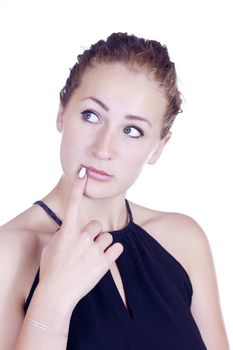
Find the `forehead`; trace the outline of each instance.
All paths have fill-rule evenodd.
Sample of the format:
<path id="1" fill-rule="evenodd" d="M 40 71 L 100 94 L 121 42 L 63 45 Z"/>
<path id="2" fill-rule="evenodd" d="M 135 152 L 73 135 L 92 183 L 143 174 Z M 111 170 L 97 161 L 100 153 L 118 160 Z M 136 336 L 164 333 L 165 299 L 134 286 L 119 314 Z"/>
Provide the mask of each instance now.
<path id="1" fill-rule="evenodd" d="M 89 96 L 94 96 L 106 103 L 109 106 L 110 110 L 116 108 L 124 113 L 128 111 L 136 113 L 141 113 L 152 116 L 160 116 L 165 114 L 167 103 L 163 90 L 158 86 L 160 85 L 147 74 L 143 72 L 134 72 L 124 65 L 120 63 L 107 64 L 99 64 L 86 70 L 82 77 L 80 85 L 76 92 L 80 100 L 81 100 Z"/>

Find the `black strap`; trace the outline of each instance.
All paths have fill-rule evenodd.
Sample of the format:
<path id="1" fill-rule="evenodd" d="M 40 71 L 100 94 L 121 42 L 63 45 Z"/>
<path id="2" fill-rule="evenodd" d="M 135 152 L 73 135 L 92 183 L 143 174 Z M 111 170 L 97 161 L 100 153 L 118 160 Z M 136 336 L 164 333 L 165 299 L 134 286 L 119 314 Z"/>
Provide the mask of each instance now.
<path id="1" fill-rule="evenodd" d="M 43 201 L 39 200 L 35 202 L 32 204 L 36 204 L 42 207 L 51 218 L 60 226 L 62 225 L 62 222 L 57 216 Z M 125 197 L 125 201 L 130 222 L 133 222 L 133 218 L 130 206 L 128 201 Z"/>
<path id="2" fill-rule="evenodd" d="M 43 201 L 40 200 L 35 202 L 32 204 L 37 204 L 42 207 L 51 218 L 60 226 L 62 225 L 62 222 L 56 215 Z"/>
<path id="3" fill-rule="evenodd" d="M 127 199 L 125 197 L 125 199 L 127 210 L 129 217 L 130 222 L 133 222 L 133 217 L 129 203 Z"/>

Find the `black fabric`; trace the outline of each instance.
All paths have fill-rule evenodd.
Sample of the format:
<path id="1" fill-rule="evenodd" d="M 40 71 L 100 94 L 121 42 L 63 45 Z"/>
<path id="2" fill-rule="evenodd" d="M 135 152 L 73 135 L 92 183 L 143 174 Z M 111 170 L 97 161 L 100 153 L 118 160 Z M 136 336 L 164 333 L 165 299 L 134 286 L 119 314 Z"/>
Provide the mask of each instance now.
<path id="1" fill-rule="evenodd" d="M 192 315 L 190 309 L 192 297 L 192 286 L 188 274 L 181 264 L 146 231 L 134 222 L 128 201 L 125 199 L 129 217 L 129 223 L 122 230 L 110 231 L 113 237 L 113 243 L 120 242 L 124 245 L 124 251 L 116 261 L 122 280 L 127 300 L 128 310 L 126 308 L 109 270 L 91 291 L 81 299 L 74 309 L 71 318 L 67 346 L 66 350 L 175 350 L 199 350 L 206 349 L 198 328 Z M 39 270 L 38 270 L 29 295 L 24 305 L 24 309 L 26 313 L 35 289 L 39 281 Z M 53 212 L 53 217 L 57 217 Z M 51 210 L 46 212 L 49 214 Z"/>

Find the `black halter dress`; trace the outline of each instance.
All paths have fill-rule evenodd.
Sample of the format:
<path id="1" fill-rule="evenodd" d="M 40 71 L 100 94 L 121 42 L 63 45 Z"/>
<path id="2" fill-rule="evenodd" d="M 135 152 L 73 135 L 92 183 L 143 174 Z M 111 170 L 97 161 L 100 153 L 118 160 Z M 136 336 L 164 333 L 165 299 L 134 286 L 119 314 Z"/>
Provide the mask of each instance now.
<path id="1" fill-rule="evenodd" d="M 128 308 L 126 308 L 109 270 L 89 293 L 81 299 L 74 309 L 71 317 L 67 345 L 67 350 L 202 350 L 207 349 L 201 337 L 199 330 L 190 310 L 192 295 L 192 287 L 190 279 L 183 266 L 145 230 L 134 222 L 129 203 L 125 198 L 129 219 L 127 226 L 122 229 L 110 232 L 113 237 L 113 242 L 121 242 L 125 249 L 116 261 L 122 280 L 125 292 Z M 26 313 L 35 289 L 39 281 L 39 270 L 38 270 L 24 307 Z M 39 205 L 54 219 L 58 225 L 63 224 L 56 214 L 41 201 L 33 203 Z"/>

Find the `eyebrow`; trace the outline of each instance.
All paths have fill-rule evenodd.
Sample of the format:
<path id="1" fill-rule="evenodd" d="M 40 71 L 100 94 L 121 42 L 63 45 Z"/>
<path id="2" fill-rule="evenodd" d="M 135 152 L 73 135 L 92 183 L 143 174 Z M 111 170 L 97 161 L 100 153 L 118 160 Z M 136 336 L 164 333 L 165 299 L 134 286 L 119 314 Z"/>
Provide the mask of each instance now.
<path id="1" fill-rule="evenodd" d="M 133 120 L 137 120 L 145 122 L 151 127 L 152 127 L 152 125 L 148 119 L 147 121 L 147 119 L 140 116 L 132 115 L 126 115 L 125 118 L 128 119 Z M 109 107 L 105 106 L 107 105 L 105 104 L 101 101 L 95 97 L 94 96 L 90 96 L 88 97 L 83 99 L 82 101 L 85 100 L 90 99 L 100 105 L 105 111 L 109 111 Z"/>

